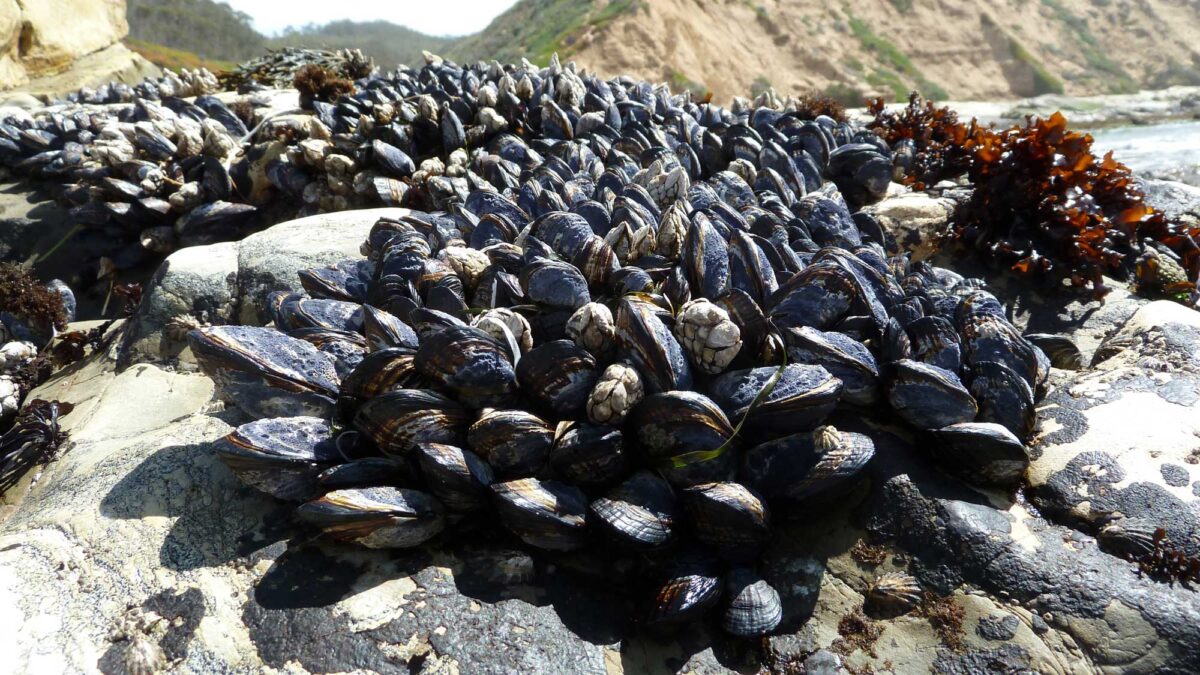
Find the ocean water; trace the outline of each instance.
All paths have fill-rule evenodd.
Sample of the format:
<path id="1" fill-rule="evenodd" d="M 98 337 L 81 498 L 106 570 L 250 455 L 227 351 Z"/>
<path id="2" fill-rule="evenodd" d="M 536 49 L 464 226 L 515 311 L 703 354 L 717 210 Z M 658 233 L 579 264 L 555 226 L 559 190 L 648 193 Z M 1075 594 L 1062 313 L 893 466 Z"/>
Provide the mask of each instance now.
<path id="1" fill-rule="evenodd" d="M 1158 172 L 1183 167 L 1200 167 L 1200 120 L 1152 125 L 1108 128 L 1091 132 L 1095 140 L 1093 147 L 1094 152 L 1101 156 L 1110 150 L 1114 152 L 1114 157 L 1127 165 L 1137 173 Z"/>

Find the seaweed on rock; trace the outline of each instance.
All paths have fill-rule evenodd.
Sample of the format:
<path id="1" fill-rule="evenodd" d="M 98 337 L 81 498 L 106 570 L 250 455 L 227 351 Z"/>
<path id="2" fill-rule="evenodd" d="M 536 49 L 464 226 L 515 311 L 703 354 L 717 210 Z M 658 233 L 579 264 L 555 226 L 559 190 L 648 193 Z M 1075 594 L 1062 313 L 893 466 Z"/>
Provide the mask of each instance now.
<path id="1" fill-rule="evenodd" d="M 1103 275 L 1131 278 L 1136 260 L 1153 241 L 1162 244 L 1177 257 L 1192 283 L 1186 295 L 1195 296 L 1194 283 L 1200 273 L 1200 228 L 1170 221 L 1147 204 L 1128 167 L 1114 159 L 1111 152 L 1099 159 L 1092 153 L 1092 136 L 1068 128 L 1067 120 L 1060 112 L 1045 118 L 1029 117 L 1024 125 L 1002 130 L 982 126 L 975 121 L 963 124 L 949 108 L 936 108 L 913 93 L 907 106 L 900 112 L 885 110 L 882 99 L 873 100 L 869 110 L 876 118 L 869 125 L 891 145 L 907 139 L 913 143 L 913 163 L 904 180 L 919 189 L 943 179 L 965 176 L 974 188 L 971 198 L 959 214 L 952 234 L 956 241 L 1022 273 L 1052 283 L 1068 282 L 1072 287 L 1090 289 L 1098 298 L 1106 294 Z"/>

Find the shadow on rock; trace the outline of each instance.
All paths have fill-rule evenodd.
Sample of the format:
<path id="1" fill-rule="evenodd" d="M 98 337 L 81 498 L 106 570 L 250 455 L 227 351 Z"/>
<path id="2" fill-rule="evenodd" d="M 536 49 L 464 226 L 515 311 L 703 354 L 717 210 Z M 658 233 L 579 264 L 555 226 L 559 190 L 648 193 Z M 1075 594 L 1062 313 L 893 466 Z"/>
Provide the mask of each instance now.
<path id="1" fill-rule="evenodd" d="M 212 442 L 164 447 L 148 457 L 124 476 L 101 501 L 100 510 L 105 517 L 124 519 L 159 517 L 175 518 L 160 547 L 159 562 L 170 570 L 182 571 L 220 565 L 287 538 L 291 533 L 291 506 L 271 499 L 238 484 L 230 471 L 216 458 Z"/>

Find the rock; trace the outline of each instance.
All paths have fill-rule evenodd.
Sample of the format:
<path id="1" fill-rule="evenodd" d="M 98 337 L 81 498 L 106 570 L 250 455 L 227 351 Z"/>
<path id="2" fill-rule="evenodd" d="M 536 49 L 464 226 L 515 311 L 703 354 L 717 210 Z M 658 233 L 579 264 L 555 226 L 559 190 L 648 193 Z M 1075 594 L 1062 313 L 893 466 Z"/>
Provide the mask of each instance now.
<path id="1" fill-rule="evenodd" d="M 1200 504 L 1188 484 L 1200 478 L 1200 446 L 1200 313 L 1167 300 L 1145 304 L 1102 344 L 1096 354 L 1094 368 L 1055 378 L 1054 389 L 1040 405 L 1039 431 L 1033 446 L 1035 457 L 1027 476 L 1040 509 L 1090 531 L 1111 517 L 1144 518 L 1166 529 L 1170 540 L 1184 544 L 1200 534 Z"/>
<path id="2" fill-rule="evenodd" d="M 325 214 L 279 224 L 240 241 L 180 249 L 166 259 L 145 287 L 143 301 L 122 340 L 119 362 L 123 367 L 139 362 L 175 365 L 193 363 L 184 338 L 187 325 L 242 323 L 261 326 L 270 321 L 264 310 L 265 295 L 272 290 L 301 291 L 296 271 L 360 256 L 358 248 L 372 225 L 381 217 L 399 217 L 409 212 L 405 209 L 384 208 Z"/>
<path id="3" fill-rule="evenodd" d="M 169 256 L 161 265 L 150 282 L 134 319 L 125 333 L 121 359 L 125 363 L 150 362 L 168 362 L 178 357 L 186 347 L 186 328 L 208 324 L 215 325 L 230 323 L 237 318 L 238 245 L 235 241 L 215 244 L 182 249 Z"/>
<path id="4" fill-rule="evenodd" d="M 240 483 L 215 456 L 214 442 L 245 419 L 214 401 L 208 378 L 139 363 L 120 370 L 108 354 L 96 355 L 58 374 L 33 395 L 77 404 L 63 422 L 71 439 L 58 459 L 8 492 L 0 509 L 0 623 L 0 650 L 18 672 L 118 672 L 133 660 L 192 671 L 629 672 L 875 671 L 956 673 L 1097 670 L 1104 672 L 1193 672 L 1200 668 L 1200 593 L 1140 575 L 1135 566 L 1098 548 L 1094 526 L 1116 513 L 1161 521 L 1175 542 L 1196 534 L 1198 471 L 1187 453 L 1200 433 L 1200 314 L 1178 305 L 1125 298 L 1119 328 L 1100 343 L 1094 365 L 1079 372 L 1053 371 L 1050 394 L 1041 407 L 1029 491 L 1038 513 L 1008 494 L 974 489 L 939 470 L 905 433 L 873 428 L 876 454 L 865 483 L 814 517 L 781 517 L 760 569 L 786 603 L 783 625 L 765 643 L 727 638 L 709 622 L 666 630 L 640 626 L 638 584 L 600 556 L 529 554 L 501 532 L 484 530 L 403 552 L 375 551 L 322 541 L 293 518 L 294 506 L 267 498 Z M 263 320 L 259 299 L 268 288 L 296 289 L 296 268 L 350 258 L 379 215 L 400 216 L 398 208 L 293 220 L 236 243 L 179 251 L 156 276 L 120 350 L 123 360 L 170 357 L 163 351 L 165 322 L 179 311 Z M 895 571 L 913 575 L 927 594 L 916 608 L 892 619 L 863 614 L 864 592 L 875 577 Z M 1064 333 L 1102 328 L 1093 317 L 1105 309 L 1078 310 L 1073 299 L 1054 311 Z M 1006 287 L 1034 325 L 1041 313 L 1014 281 Z M 843 431 L 863 431 L 857 415 L 838 415 L 830 422 Z M 860 540 L 883 549 L 879 555 L 855 555 Z"/>
<path id="5" fill-rule="evenodd" d="M 68 70 L 57 74 L 32 79 L 21 88 L 32 95 L 55 99 L 84 87 L 95 87 L 106 82 L 119 81 L 131 85 L 139 83 L 148 78 L 160 76 L 161 72 L 159 68 L 121 43 L 117 43 L 76 59 Z"/>
<path id="6" fill-rule="evenodd" d="M 119 43 L 128 33 L 125 0 L 1 0 L 0 8 L 0 90 L 21 86 L 27 93 L 59 95 L 79 87 L 114 78 L 136 77 L 140 73 L 155 73 L 157 69 Z"/>
<path id="7" fill-rule="evenodd" d="M 373 224 L 381 217 L 399 218 L 410 211 L 400 208 L 379 208 L 317 215 L 283 223 L 246 238 L 239 244 L 238 261 L 238 290 L 241 298 L 239 323 L 261 325 L 269 321 L 264 309 L 265 295 L 272 290 L 296 291 L 301 289 L 297 275 L 298 270 L 360 257 L 359 248 Z"/>
<path id="8" fill-rule="evenodd" d="M 939 241 L 945 234 L 955 210 L 955 204 L 953 200 L 931 196 L 923 192 L 907 192 L 888 197 L 864 210 L 875 215 L 884 229 L 893 235 L 901 250 L 910 252 L 914 260 L 925 260 L 936 252 Z"/>
<path id="9" fill-rule="evenodd" d="M 1149 205 L 1165 214 L 1168 218 L 1175 219 L 1184 214 L 1190 214 L 1200 216 L 1200 187 L 1174 181 L 1147 179 L 1139 181 L 1146 196 L 1146 201 Z"/>

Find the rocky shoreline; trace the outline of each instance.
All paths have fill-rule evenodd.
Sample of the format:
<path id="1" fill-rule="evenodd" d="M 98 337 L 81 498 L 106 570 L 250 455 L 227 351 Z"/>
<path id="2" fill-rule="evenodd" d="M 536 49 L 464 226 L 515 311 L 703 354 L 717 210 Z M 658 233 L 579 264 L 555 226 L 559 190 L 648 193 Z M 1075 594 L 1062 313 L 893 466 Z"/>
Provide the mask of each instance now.
<path id="1" fill-rule="evenodd" d="M 0 607 L 6 607 L 0 647 L 23 672 L 134 672 L 139 653 L 159 659 L 150 665 L 187 671 L 390 672 L 721 672 L 804 667 L 805 672 L 1018 672 L 1154 672 L 1200 668 L 1200 595 L 1192 587 L 1152 580 L 1097 545 L 1096 530 L 1114 512 L 1155 523 L 1183 543 L 1200 531 L 1195 512 L 1200 486 L 1191 420 L 1200 419 L 1200 373 L 1185 355 L 1200 353 L 1200 314 L 1172 303 L 1141 300 L 1117 287 L 1104 304 L 1041 296 L 1009 278 L 994 278 L 997 293 L 1027 330 L 1060 332 L 1079 342 L 1088 366 L 1079 371 L 1053 370 L 1051 393 L 1039 409 L 1031 483 L 1015 495 L 972 488 L 931 468 L 910 436 L 886 435 L 860 506 L 832 511 L 819 521 L 785 525 L 763 562 L 789 601 L 783 628 L 761 647 L 733 640 L 704 625 L 683 634 L 659 633 L 628 623 L 629 609 L 580 557 L 537 556 L 481 539 L 397 554 L 314 542 L 294 532 L 280 504 L 242 487 L 214 454 L 213 443 L 243 419 L 215 400 L 211 381 L 195 372 L 190 352 L 168 329 L 170 318 L 198 306 L 212 307 L 216 318 L 262 321 L 252 302 L 267 288 L 298 288 L 292 270 L 350 256 L 382 211 L 332 214 L 275 226 L 244 241 L 179 251 L 163 264 L 137 314 L 123 325 L 111 349 L 63 371 L 32 395 L 73 402 L 76 410 L 63 422 L 73 441 L 61 458 L 8 493 L 0 520 Z M 870 580 L 893 569 L 908 569 L 944 597 L 912 615 L 881 621 L 856 614 Z M 925 195 L 898 195 L 877 206 L 879 212 L 904 212 L 932 233 L 945 225 L 945 208 Z"/>

